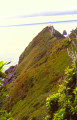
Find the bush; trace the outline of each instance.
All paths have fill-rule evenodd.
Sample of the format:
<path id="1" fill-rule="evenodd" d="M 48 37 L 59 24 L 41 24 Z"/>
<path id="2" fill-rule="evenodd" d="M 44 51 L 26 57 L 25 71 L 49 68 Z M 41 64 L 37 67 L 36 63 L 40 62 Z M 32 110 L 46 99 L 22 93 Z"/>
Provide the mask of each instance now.
<path id="1" fill-rule="evenodd" d="M 66 74 L 63 85 L 60 85 L 59 88 L 58 93 L 51 95 L 46 99 L 46 105 L 48 109 L 48 114 L 45 118 L 45 120 L 76 120 L 77 116 L 77 93 L 76 80 L 75 73 L 76 75 L 75 71 L 75 67 L 73 63 L 71 68 L 67 67 L 65 70 L 65 76 Z"/>
<path id="2" fill-rule="evenodd" d="M 4 104 L 2 102 L 5 97 L 6 99 L 6 96 L 8 96 L 5 90 L 5 86 L 4 88 L 3 83 L 2 79 L 5 78 L 6 78 L 6 76 L 4 72 L 2 72 L 3 68 L 3 67 L 5 64 L 2 60 L 0 63 L 0 105 Z M 11 113 L 8 113 L 6 110 L 0 109 L 0 120 L 14 120 L 11 115 Z"/>

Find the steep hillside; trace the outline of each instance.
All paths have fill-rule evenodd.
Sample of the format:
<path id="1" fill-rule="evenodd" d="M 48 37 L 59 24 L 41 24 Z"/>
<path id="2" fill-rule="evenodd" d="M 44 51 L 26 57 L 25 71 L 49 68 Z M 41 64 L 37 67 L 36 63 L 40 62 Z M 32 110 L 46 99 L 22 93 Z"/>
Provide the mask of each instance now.
<path id="1" fill-rule="evenodd" d="M 63 78 L 64 70 L 71 62 L 71 60 L 68 56 L 66 49 L 70 44 L 70 43 L 68 40 L 68 38 L 66 38 L 57 31 L 55 33 L 51 39 L 51 36 L 48 27 L 46 27 L 36 36 L 24 51 L 20 56 L 19 60 L 19 64 L 14 74 L 15 78 L 7 87 L 9 92 L 10 98 L 9 97 L 10 103 L 8 100 L 8 106 L 7 108 L 9 112 L 11 110 L 13 117 L 14 115 L 15 120 L 30 120 L 31 118 L 34 120 L 42 120 L 45 115 L 45 100 L 49 94 L 57 91 L 59 83 L 62 79 Z"/>

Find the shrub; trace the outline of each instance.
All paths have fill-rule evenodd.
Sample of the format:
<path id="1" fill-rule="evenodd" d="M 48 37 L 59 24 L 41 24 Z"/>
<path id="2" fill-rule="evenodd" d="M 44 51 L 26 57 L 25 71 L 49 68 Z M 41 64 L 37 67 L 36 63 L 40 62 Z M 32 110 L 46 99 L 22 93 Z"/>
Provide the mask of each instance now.
<path id="1" fill-rule="evenodd" d="M 76 75 L 75 71 L 75 67 L 73 63 L 71 68 L 67 67 L 65 70 L 65 76 L 66 74 L 63 85 L 60 85 L 59 88 L 58 93 L 51 95 L 46 99 L 46 105 L 48 109 L 48 114 L 45 118 L 45 120 L 76 120 L 77 116 L 77 93 L 76 80 L 75 73 Z"/>
<path id="2" fill-rule="evenodd" d="M 2 102 L 5 97 L 6 99 L 6 96 L 8 96 L 5 90 L 5 86 L 4 88 L 2 79 L 6 77 L 5 73 L 3 71 L 2 73 L 3 67 L 5 64 L 2 60 L 0 63 L 0 105 L 4 104 Z M 9 113 L 5 110 L 4 109 L 0 109 L 0 120 L 14 120 L 11 115 L 11 113 Z"/>

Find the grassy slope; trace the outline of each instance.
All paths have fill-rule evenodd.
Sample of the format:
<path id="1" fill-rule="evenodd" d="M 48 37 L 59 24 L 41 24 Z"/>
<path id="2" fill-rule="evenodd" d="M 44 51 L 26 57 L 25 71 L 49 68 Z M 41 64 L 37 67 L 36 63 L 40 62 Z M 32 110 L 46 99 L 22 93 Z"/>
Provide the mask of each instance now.
<path id="1" fill-rule="evenodd" d="M 56 31 L 56 35 L 52 38 L 48 30 L 48 27 L 47 27 L 41 31 L 33 40 L 29 45 L 24 51 L 21 55 L 20 58 L 19 64 L 15 72 L 15 76 L 17 77 L 12 83 L 8 85 L 8 88 L 10 96 L 10 103 L 8 103 L 9 105 L 7 108 L 8 110 L 11 109 L 12 114 L 16 120 L 17 117 L 18 119 L 19 120 L 26 120 L 26 119 L 30 120 L 30 118 L 35 117 L 36 119 L 37 120 L 42 120 L 45 115 L 45 100 L 47 96 L 51 93 L 55 91 L 57 91 L 58 86 L 58 82 L 57 82 L 60 77 L 63 76 L 64 72 L 64 69 L 69 65 L 71 61 L 67 53 L 66 48 L 68 44 L 68 39 L 65 38 Z"/>

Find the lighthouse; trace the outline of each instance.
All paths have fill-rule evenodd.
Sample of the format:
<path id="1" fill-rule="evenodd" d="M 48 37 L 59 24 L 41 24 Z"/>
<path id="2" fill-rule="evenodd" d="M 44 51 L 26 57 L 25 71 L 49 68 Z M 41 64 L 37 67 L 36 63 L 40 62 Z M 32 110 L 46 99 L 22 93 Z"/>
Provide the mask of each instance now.
<path id="1" fill-rule="evenodd" d="M 52 38 L 53 34 L 55 34 L 55 30 L 50 21 L 48 28 L 49 28 L 49 31 L 51 35 Z"/>

